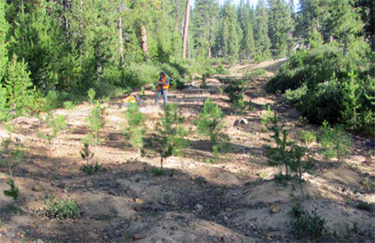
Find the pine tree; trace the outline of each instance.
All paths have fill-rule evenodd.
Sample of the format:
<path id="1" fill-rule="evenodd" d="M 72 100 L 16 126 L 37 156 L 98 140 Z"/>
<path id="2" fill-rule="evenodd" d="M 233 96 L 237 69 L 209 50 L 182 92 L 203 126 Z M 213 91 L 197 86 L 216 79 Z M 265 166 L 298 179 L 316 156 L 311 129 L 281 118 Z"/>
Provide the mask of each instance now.
<path id="1" fill-rule="evenodd" d="M 320 140 L 322 147 L 320 151 L 326 158 L 330 158 L 337 157 L 339 163 L 341 163 L 343 158 L 350 154 L 351 144 L 352 146 L 351 136 L 345 130 L 342 125 L 335 125 L 332 129 L 329 125 L 325 120 L 320 128 L 321 132 Z"/>
<path id="2" fill-rule="evenodd" d="M 17 61 L 17 56 L 14 54 L 12 59 L 8 66 L 6 77 L 4 85 L 6 89 L 6 96 L 8 100 L 7 102 L 8 104 L 7 106 L 14 111 L 16 115 L 20 115 L 25 113 L 28 111 L 24 108 L 29 107 L 30 101 L 33 98 L 31 89 L 32 83 L 30 77 L 30 72 L 27 71 L 27 66 L 24 61 L 20 62 Z"/>
<path id="3" fill-rule="evenodd" d="M 48 91 L 58 83 L 58 76 L 60 65 L 58 62 L 61 54 L 62 45 L 58 42 L 61 38 L 61 33 L 56 21 L 49 12 L 48 8 L 53 8 L 53 3 L 48 3 L 42 0 L 37 0 L 35 1 L 23 1 L 19 2 L 19 10 L 14 21 L 12 30 L 13 34 L 11 38 L 9 49 L 11 53 L 15 53 L 20 59 L 24 59 L 30 71 L 31 78 L 36 86 Z"/>
<path id="4" fill-rule="evenodd" d="M 239 52 L 241 47 L 242 31 L 240 24 L 238 22 L 235 9 L 230 0 L 227 0 L 224 5 L 221 11 L 222 16 L 218 33 L 217 42 L 219 52 L 225 57 L 228 57 L 238 59 L 239 57 Z"/>
<path id="5" fill-rule="evenodd" d="M 255 52 L 255 44 L 254 35 L 253 24 L 252 22 L 253 20 L 251 16 L 251 10 L 248 2 L 247 4 L 242 6 L 241 12 L 243 12 L 243 17 L 241 23 L 243 35 L 242 40 L 241 47 L 241 52 L 244 58 L 246 58 L 248 61 L 250 63 L 253 56 Z"/>
<path id="6" fill-rule="evenodd" d="M 359 110 L 361 107 L 360 99 L 362 94 L 361 93 L 360 85 L 357 82 L 358 74 L 354 73 L 352 70 L 348 75 L 350 79 L 342 83 L 342 101 L 343 111 L 341 111 L 342 119 L 343 123 L 348 125 L 349 129 L 353 130 L 354 129 L 359 127 Z"/>
<path id="7" fill-rule="evenodd" d="M 255 37 L 257 53 L 261 60 L 265 60 L 271 56 L 270 50 L 271 46 L 271 42 L 269 38 L 268 29 L 268 12 L 266 6 L 265 0 L 260 0 L 258 3 L 256 10 L 256 18 Z"/>
<path id="8" fill-rule="evenodd" d="M 292 23 L 292 19 L 291 12 L 288 5 L 282 0 L 268 0 L 270 8 L 269 19 L 269 34 L 274 51 L 274 55 L 281 57 L 286 55 L 290 46 L 292 35 L 293 28 Z"/>
<path id="9" fill-rule="evenodd" d="M 143 148 L 144 142 L 143 144 L 143 139 L 145 132 L 145 116 L 139 112 L 139 109 L 137 104 L 131 104 L 128 109 L 125 115 L 126 118 L 128 122 L 128 126 L 127 127 L 123 132 L 127 137 L 130 141 L 133 148 L 137 149 L 139 155 L 140 153 L 141 155 L 141 149 Z"/>
<path id="10" fill-rule="evenodd" d="M 88 128 L 90 132 L 88 135 L 87 140 L 89 140 L 84 143 L 90 144 L 94 144 L 96 146 L 101 143 L 100 140 L 100 131 L 105 125 L 105 108 L 101 106 L 102 105 L 98 102 L 97 102 L 94 107 L 91 111 L 89 116 L 87 118 L 88 123 Z"/>
<path id="11" fill-rule="evenodd" d="M 6 19 L 6 15 L 5 11 L 6 3 L 5 1 L 1 1 L 0 4 L 0 85 L 5 75 L 8 59 L 7 54 L 8 56 L 7 48 L 7 44 L 6 44 L 9 27 L 9 24 Z"/>
<path id="12" fill-rule="evenodd" d="M 194 15 L 193 22 L 194 44 L 195 49 L 199 55 L 203 58 L 211 58 L 211 49 L 214 44 L 214 34 L 217 23 L 217 19 L 219 8 L 217 0 L 199 0 L 195 2 Z"/>
<path id="13" fill-rule="evenodd" d="M 156 125 L 156 134 L 153 134 L 152 143 L 154 148 L 160 157 L 161 168 L 163 168 L 163 163 L 165 158 L 174 155 L 182 155 L 183 149 L 189 146 L 189 142 L 185 138 L 187 135 L 187 133 L 182 125 L 183 119 L 177 104 L 169 104 L 164 107 L 164 111 L 160 120 Z"/>
<path id="14" fill-rule="evenodd" d="M 212 100 L 207 99 L 202 110 L 199 114 L 198 117 L 194 122 L 197 127 L 198 131 L 201 135 L 207 136 L 210 140 L 212 146 L 219 145 L 219 149 L 225 150 L 228 148 L 228 144 L 230 140 L 228 135 L 225 134 L 224 131 L 225 128 L 223 120 L 224 119 L 224 115 L 221 109 L 211 101 Z"/>

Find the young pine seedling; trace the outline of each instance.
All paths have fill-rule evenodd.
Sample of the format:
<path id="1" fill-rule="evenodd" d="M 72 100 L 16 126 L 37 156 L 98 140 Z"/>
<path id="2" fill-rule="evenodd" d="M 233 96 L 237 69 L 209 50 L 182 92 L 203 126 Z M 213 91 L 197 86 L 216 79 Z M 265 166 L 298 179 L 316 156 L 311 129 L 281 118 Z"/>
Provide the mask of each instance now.
<path id="1" fill-rule="evenodd" d="M 183 149 L 187 147 L 189 144 L 185 137 L 187 134 L 182 125 L 181 126 L 182 118 L 179 112 L 177 104 L 169 104 L 164 108 L 164 112 L 160 120 L 156 125 L 156 134 L 153 134 L 152 143 L 155 150 L 160 156 L 161 168 L 163 168 L 164 159 L 174 154 L 177 155 L 181 154 Z"/>
<path id="2" fill-rule="evenodd" d="M 10 189 L 8 190 L 4 190 L 3 192 L 5 196 L 10 197 L 15 201 L 18 199 L 19 195 L 19 189 L 16 187 L 13 179 L 8 179 L 7 182 L 8 186 L 9 184 Z"/>
<path id="3" fill-rule="evenodd" d="M 145 116 L 142 114 L 140 112 L 137 104 L 130 104 L 130 105 L 125 115 L 126 118 L 128 123 L 128 126 L 122 131 L 124 135 L 126 135 L 127 139 L 129 139 L 132 146 L 134 148 L 137 150 L 139 155 L 141 155 L 141 149 L 142 151 L 144 144 L 143 139 L 145 132 L 146 134 Z"/>
<path id="4" fill-rule="evenodd" d="M 88 136 L 88 143 L 92 143 L 96 146 L 101 143 L 100 142 L 100 131 L 105 125 L 105 117 L 104 119 L 105 113 L 105 108 L 101 106 L 99 102 L 97 102 L 91 112 L 87 119 L 88 123 L 88 128 L 90 132 Z"/>
<path id="5" fill-rule="evenodd" d="M 85 160 L 86 162 L 86 164 L 82 165 L 80 169 L 82 172 L 88 175 L 91 175 L 96 174 L 102 171 L 106 171 L 106 168 L 96 162 L 92 161 L 94 154 L 90 149 L 90 145 L 84 142 L 83 147 L 80 152 L 81 158 Z"/>
<path id="6" fill-rule="evenodd" d="M 212 100 L 207 99 L 204 106 L 202 110 L 199 114 L 197 119 L 194 122 L 198 129 L 199 134 L 203 135 L 209 138 L 211 142 L 212 146 L 218 145 L 221 150 L 229 150 L 229 140 L 230 142 L 229 136 L 224 133 L 225 127 L 223 121 L 224 115 L 221 109 L 211 101 Z"/>
<path id="7" fill-rule="evenodd" d="M 56 148 L 57 139 L 58 137 L 67 127 L 66 117 L 63 115 L 57 115 L 55 116 L 51 114 L 48 114 L 46 118 L 46 124 L 50 131 L 49 132 L 45 134 L 38 132 L 38 136 L 48 141 L 48 142 L 50 146 L 50 152 Z"/>
<path id="8" fill-rule="evenodd" d="M 327 121 L 324 121 L 322 126 L 320 127 L 321 133 L 320 140 L 322 147 L 320 151 L 325 158 L 332 158 L 336 157 L 339 163 L 341 163 L 343 158 L 349 155 L 352 144 L 351 136 L 345 130 L 342 125 L 335 125 L 332 129 L 329 125 Z"/>

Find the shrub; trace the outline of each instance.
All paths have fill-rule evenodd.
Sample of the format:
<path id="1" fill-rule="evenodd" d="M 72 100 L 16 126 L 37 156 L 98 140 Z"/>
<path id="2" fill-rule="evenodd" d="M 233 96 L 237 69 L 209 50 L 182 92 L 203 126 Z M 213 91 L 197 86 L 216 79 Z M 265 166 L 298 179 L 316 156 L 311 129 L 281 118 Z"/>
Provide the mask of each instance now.
<path id="1" fill-rule="evenodd" d="M 333 124 L 338 122 L 340 117 L 340 113 L 342 101 L 341 91 L 336 79 L 334 78 L 329 81 L 317 85 L 317 87 L 312 91 L 307 91 L 306 95 L 302 96 L 302 98 L 298 107 L 301 112 L 301 115 L 307 118 L 311 122 L 318 124 L 320 124 L 325 120 L 326 120 Z"/>
<path id="2" fill-rule="evenodd" d="M 325 236 L 328 231 L 326 227 L 326 220 L 321 217 L 316 211 L 309 212 L 303 209 L 298 202 L 292 209 L 293 214 L 295 219 L 291 222 L 292 229 L 294 236 L 298 239 L 306 238 L 321 239 Z"/>
<path id="3" fill-rule="evenodd" d="M 294 105 L 300 105 L 300 104 L 302 97 L 306 95 L 307 93 L 307 87 L 306 85 L 302 85 L 302 86 L 294 90 L 290 89 L 287 89 L 283 95 L 283 99 L 288 103 Z"/>
<path id="4" fill-rule="evenodd" d="M 375 118 L 372 101 L 374 103 L 375 87 L 374 76 L 371 72 L 371 62 L 367 56 L 366 47 L 362 48 L 356 48 L 362 45 L 350 44 L 346 53 L 335 43 L 330 43 L 314 49 L 298 51 L 290 57 L 290 61 L 282 66 L 279 73 L 267 83 L 266 88 L 267 92 L 276 93 L 281 93 L 286 101 L 294 105 L 301 111 L 301 115 L 305 116 L 311 123 L 320 124 L 325 120 L 333 124 L 340 123 L 346 125 L 346 129 L 361 131 L 365 133 L 375 134 L 374 124 Z"/>
<path id="5" fill-rule="evenodd" d="M 224 75 L 226 75 L 230 73 L 230 71 L 224 67 L 221 61 L 219 61 L 217 67 L 215 69 L 216 73 Z"/>
<path id="6" fill-rule="evenodd" d="M 309 146 L 318 139 L 317 138 L 317 137 L 315 133 L 310 131 L 303 131 L 299 133 L 299 137 L 305 144 L 305 145 Z"/>
<path id="7" fill-rule="evenodd" d="M 370 204 L 366 202 L 359 202 L 356 206 L 357 209 L 363 210 L 371 212 L 373 210 L 375 210 L 375 208 Z"/>
<path id="8" fill-rule="evenodd" d="M 89 164 L 85 164 L 80 167 L 80 171 L 87 175 L 92 175 L 97 174 L 101 172 L 105 172 L 107 169 L 102 165 L 97 162 Z"/>
<path id="9" fill-rule="evenodd" d="M 81 213 L 81 211 L 79 206 L 76 201 L 76 200 L 69 198 L 63 199 L 59 199 L 52 196 L 51 197 L 47 197 L 45 202 L 46 206 L 45 210 L 46 216 L 50 218 L 69 219 L 75 219 L 79 217 Z"/>
<path id="10" fill-rule="evenodd" d="M 201 112 L 199 113 L 198 117 L 194 122 L 197 127 L 200 134 L 209 137 L 211 142 L 212 146 L 218 145 L 221 150 L 227 146 L 230 140 L 228 135 L 223 132 L 225 128 L 223 121 L 224 115 L 221 109 L 211 101 L 212 100 L 207 99 L 203 108 Z"/>

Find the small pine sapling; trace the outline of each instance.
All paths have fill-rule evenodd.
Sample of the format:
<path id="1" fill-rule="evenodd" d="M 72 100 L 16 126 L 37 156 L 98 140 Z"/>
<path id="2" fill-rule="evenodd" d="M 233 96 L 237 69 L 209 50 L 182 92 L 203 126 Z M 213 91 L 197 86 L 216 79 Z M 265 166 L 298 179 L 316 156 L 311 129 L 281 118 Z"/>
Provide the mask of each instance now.
<path id="1" fill-rule="evenodd" d="M 347 125 L 350 130 L 357 129 L 360 122 L 359 119 L 359 109 L 361 108 L 361 104 L 360 100 L 362 95 L 361 87 L 357 80 L 358 74 L 354 73 L 352 70 L 348 75 L 350 80 L 343 82 L 342 93 L 343 97 L 342 100 L 342 104 L 344 108 L 341 113 L 342 117 L 342 122 Z"/>
<path id="2" fill-rule="evenodd" d="M 143 140 L 144 135 L 146 131 L 145 126 L 145 116 L 142 114 L 140 112 L 137 104 L 131 104 L 128 109 L 125 115 L 126 119 L 127 119 L 128 125 L 124 130 L 123 128 L 123 132 L 130 141 L 132 146 L 138 151 L 138 154 L 141 154 L 141 151 L 144 145 Z"/>
<path id="3" fill-rule="evenodd" d="M 94 153 L 92 152 L 91 151 L 89 146 L 90 146 L 89 144 L 85 143 L 84 142 L 82 150 L 80 152 L 81 158 L 85 160 L 86 160 L 87 164 L 89 164 L 91 159 L 94 157 Z"/>
<path id="4" fill-rule="evenodd" d="M 8 179 L 7 182 L 8 186 L 9 184 L 10 189 L 8 190 L 4 190 L 3 192 L 5 196 L 13 198 L 14 202 L 15 201 L 18 199 L 19 195 L 19 189 L 16 187 L 13 179 Z"/>
<path id="5" fill-rule="evenodd" d="M 56 144 L 58 136 L 65 130 L 67 126 L 66 117 L 63 115 L 59 115 L 55 116 L 50 114 L 48 114 L 46 118 L 46 124 L 50 131 L 49 133 L 45 134 L 38 132 L 38 136 L 48 141 L 48 142 L 50 146 L 50 151 L 54 150 L 56 148 Z"/>
<path id="6" fill-rule="evenodd" d="M 182 116 L 181 111 L 178 106 L 178 104 L 168 104 L 164 109 L 164 116 L 161 118 L 161 122 L 166 129 L 166 133 L 168 134 L 168 140 L 173 148 L 173 152 L 172 150 L 173 155 L 179 156 L 183 156 L 183 150 L 189 146 L 190 144 L 186 137 L 188 133 L 185 129 L 181 124 L 184 122 L 184 118 Z"/>
<path id="7" fill-rule="evenodd" d="M 298 181 L 301 193 L 302 201 L 304 198 L 304 193 L 302 185 L 303 180 L 302 177 L 302 173 L 304 172 L 303 163 L 304 163 L 303 158 L 305 155 L 307 151 L 307 149 L 303 147 L 297 145 L 293 145 L 290 151 L 288 152 L 289 154 L 290 159 L 289 164 L 292 172 L 293 172 L 297 173 Z"/>
<path id="8" fill-rule="evenodd" d="M 288 131 L 284 128 L 284 124 L 278 125 L 281 121 L 278 116 L 275 111 L 273 117 L 268 117 L 268 121 L 265 123 L 266 129 L 274 133 L 269 137 L 273 138 L 276 143 L 276 148 L 272 148 L 270 147 L 267 153 L 269 165 L 277 165 L 284 164 L 285 168 L 285 173 L 286 178 L 289 178 L 289 170 L 290 160 L 288 147 L 292 145 L 292 142 L 288 141 Z"/>
<path id="9" fill-rule="evenodd" d="M 183 149 L 190 145 L 189 144 L 185 137 L 187 134 L 185 130 L 182 125 L 180 125 L 183 120 L 179 110 L 177 104 L 169 104 L 165 106 L 164 111 L 160 120 L 156 125 L 156 134 L 153 134 L 152 143 L 156 151 L 160 156 L 161 168 L 163 168 L 164 159 L 172 155 L 180 155 Z"/>
<path id="10" fill-rule="evenodd" d="M 90 149 L 90 145 L 86 143 L 84 143 L 80 153 L 82 159 L 86 160 L 86 164 L 82 165 L 80 169 L 82 172 L 88 175 L 92 175 L 106 170 L 106 168 L 96 162 L 94 164 L 94 161 L 91 162 L 94 156 L 94 154 Z"/>
<path id="11" fill-rule="evenodd" d="M 95 90 L 92 88 L 90 88 L 87 93 L 88 95 L 89 101 L 93 106 L 93 102 L 95 98 L 96 94 Z"/>
<path id="12" fill-rule="evenodd" d="M 105 125 L 105 117 L 104 119 L 105 112 L 105 108 L 101 106 L 99 102 L 97 102 L 91 112 L 87 119 L 88 123 L 88 128 L 90 132 L 87 139 L 88 143 L 92 143 L 96 146 L 101 143 L 100 140 L 100 131 Z"/>
<path id="13" fill-rule="evenodd" d="M 350 154 L 350 149 L 352 145 L 352 141 L 350 135 L 345 130 L 342 125 L 335 125 L 332 129 L 329 125 L 327 121 L 324 121 L 320 129 L 321 133 L 320 140 L 322 147 L 320 151 L 326 158 L 331 158 L 336 157 L 339 163 L 341 163 L 343 158 L 344 158 Z"/>
<path id="14" fill-rule="evenodd" d="M 198 129 L 199 134 L 209 137 L 211 142 L 212 146 L 218 145 L 221 150 L 229 150 L 229 140 L 230 142 L 229 136 L 224 133 L 223 131 L 225 128 L 223 121 L 224 115 L 221 109 L 211 101 L 212 100 L 207 99 L 204 106 L 202 110 L 199 114 L 197 119 L 194 122 Z"/>

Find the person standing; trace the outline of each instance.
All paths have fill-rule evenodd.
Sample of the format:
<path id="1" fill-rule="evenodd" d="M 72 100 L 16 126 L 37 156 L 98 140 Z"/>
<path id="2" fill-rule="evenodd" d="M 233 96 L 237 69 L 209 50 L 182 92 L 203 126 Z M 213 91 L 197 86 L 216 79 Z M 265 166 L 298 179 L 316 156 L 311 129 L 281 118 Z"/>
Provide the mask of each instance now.
<path id="1" fill-rule="evenodd" d="M 170 79 L 166 76 L 164 72 L 161 72 L 160 75 L 157 86 L 157 92 L 155 100 L 155 105 L 158 105 L 159 100 L 161 95 L 163 95 L 164 103 L 164 105 L 167 105 L 168 101 L 168 97 L 167 99 L 168 94 L 168 90 L 170 87 Z"/>

